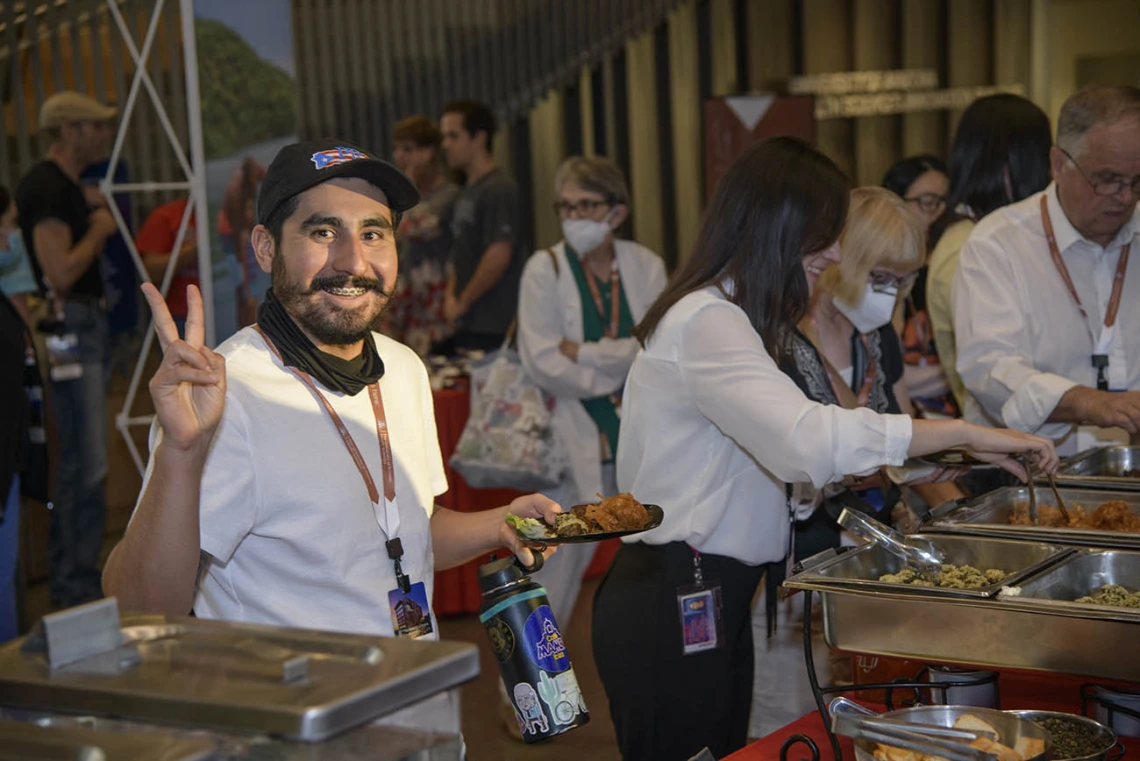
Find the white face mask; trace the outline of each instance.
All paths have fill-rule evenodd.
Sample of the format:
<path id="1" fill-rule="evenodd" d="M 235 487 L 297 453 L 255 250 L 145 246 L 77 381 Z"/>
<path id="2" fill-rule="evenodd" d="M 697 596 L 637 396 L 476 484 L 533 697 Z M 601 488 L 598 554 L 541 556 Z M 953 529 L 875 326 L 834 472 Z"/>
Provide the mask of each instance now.
<path id="1" fill-rule="evenodd" d="M 606 220 L 598 221 L 586 219 L 564 219 L 561 224 L 565 240 L 574 251 L 581 257 L 596 249 L 603 244 L 612 231 L 609 220 L 611 215 L 607 215 Z"/>
<path id="2" fill-rule="evenodd" d="M 835 298 L 833 303 L 837 310 L 845 316 L 860 333 L 869 333 L 890 322 L 896 304 L 898 292 L 896 287 L 884 292 L 875 291 L 869 282 L 865 290 L 862 300 L 858 306 L 852 307 Z"/>

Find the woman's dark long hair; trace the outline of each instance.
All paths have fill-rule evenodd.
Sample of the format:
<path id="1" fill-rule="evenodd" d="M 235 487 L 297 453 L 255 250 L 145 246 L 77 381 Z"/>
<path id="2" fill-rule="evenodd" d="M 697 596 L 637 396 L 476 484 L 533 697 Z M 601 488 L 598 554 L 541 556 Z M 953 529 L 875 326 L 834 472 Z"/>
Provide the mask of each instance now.
<path id="1" fill-rule="evenodd" d="M 778 359 L 785 350 L 787 337 L 807 311 L 810 296 L 802 262 L 805 255 L 826 249 L 837 240 L 846 219 L 850 180 L 828 157 L 796 138 L 778 137 L 754 145 L 737 158 L 720 182 L 706 211 L 693 250 L 633 332 L 644 346 L 668 311 L 683 297 L 730 277 L 733 283 L 731 301 L 742 308 L 772 356 Z"/>
<path id="2" fill-rule="evenodd" d="M 934 171 L 948 177 L 949 173 L 946 166 L 942 160 L 936 156 L 929 154 L 923 154 L 905 158 L 898 161 L 889 168 L 883 177 L 881 185 L 904 199 L 910 186 L 920 177 L 930 171 Z"/>
<path id="3" fill-rule="evenodd" d="M 950 190 L 947 204 L 948 212 L 932 230 L 932 245 L 949 225 L 964 217 L 956 212 L 960 205 L 968 206 L 977 220 L 999 208 L 1024 199 L 1046 187 L 1050 180 L 1049 154 L 1052 143 L 1051 127 L 1047 115 L 1029 100 L 1012 94 L 998 94 L 977 99 L 964 112 L 957 127 L 950 154 Z"/>

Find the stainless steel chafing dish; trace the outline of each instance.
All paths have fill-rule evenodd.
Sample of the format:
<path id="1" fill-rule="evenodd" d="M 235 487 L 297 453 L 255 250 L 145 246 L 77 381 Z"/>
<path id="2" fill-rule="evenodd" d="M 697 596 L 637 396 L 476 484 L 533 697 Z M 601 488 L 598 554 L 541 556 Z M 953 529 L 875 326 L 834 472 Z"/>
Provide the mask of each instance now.
<path id="1" fill-rule="evenodd" d="M 943 552 L 946 564 L 970 565 L 980 570 L 995 569 L 1007 571 L 1001 582 L 977 589 L 965 589 L 918 586 L 879 581 L 880 576 L 899 572 L 903 567 L 903 561 L 879 545 L 870 543 L 844 552 L 830 551 L 821 554 L 803 563 L 805 570 L 793 578 L 803 582 L 811 582 L 823 585 L 837 585 L 846 589 L 878 591 L 900 594 L 920 594 L 939 597 L 982 598 L 994 596 L 1003 586 L 1008 586 L 1053 563 L 1072 551 L 1054 545 L 993 539 L 983 539 L 945 535 L 927 535 L 917 534 L 906 538 L 906 544 L 921 544 L 924 539 Z"/>
<path id="2" fill-rule="evenodd" d="M 120 615 L 112 598 L 45 617 L 30 636 L 0 646 L 0 759 L 11 735 L 20 735 L 20 723 L 38 748 L 60 747 L 64 755 L 30 756 L 48 758 L 119 758 L 123 747 L 135 748 L 130 758 L 188 759 L 193 758 L 402 759 L 414 752 L 431 751 L 430 759 L 459 759 L 458 702 L 441 696 L 440 726 L 413 731 L 372 724 L 377 719 L 457 687 L 479 674 L 478 651 L 473 644 L 361 636 L 194 619 Z"/>
<path id="3" fill-rule="evenodd" d="M 938 595 L 925 588 L 890 592 L 847 583 L 838 579 L 821 579 L 810 559 L 804 563 L 809 569 L 788 579 L 784 586 L 820 594 L 825 640 L 830 647 L 845 651 L 968 666 L 1036 670 L 1128 681 L 1140 681 L 1140 616 L 1105 606 L 1048 604 L 1019 597 L 954 597 Z M 1052 574 L 1065 575 L 1064 567 L 1088 555 L 1070 551 L 1055 565 L 1044 568 L 1020 584 L 1024 596 L 1036 581 Z M 962 536 L 965 541 L 988 541 Z"/>
<path id="4" fill-rule="evenodd" d="M 1133 592 L 1140 590 L 1140 552 L 1101 550 L 1083 550 L 1066 562 L 1037 574 L 1022 582 L 1012 592 L 1020 602 L 1029 605 L 1041 605 L 1048 609 L 1063 609 L 1100 616 L 1111 616 L 1118 619 L 1140 621 L 1140 608 L 1127 608 L 1075 602 L 1080 598 L 1091 595 L 1105 585 L 1119 585 Z"/>
<path id="5" fill-rule="evenodd" d="M 1028 502 L 1030 487 L 1024 485 L 1003 488 L 975 498 L 947 503 L 931 511 L 924 523 L 922 530 L 927 533 L 1018 539 L 1074 545 L 1140 550 L 1140 533 L 1134 533 L 1093 529 L 1014 525 L 1009 522 L 1017 507 Z M 1079 504 L 1090 511 L 1103 502 L 1117 499 L 1125 502 L 1133 512 L 1140 513 L 1140 492 L 1114 491 L 1090 489 L 1060 488 L 1060 493 L 1070 509 Z M 1037 507 L 1057 505 L 1052 490 L 1046 486 L 1035 486 Z"/>
<path id="6" fill-rule="evenodd" d="M 1055 477 L 1059 485 L 1077 487 L 1140 491 L 1140 447 L 1123 445 L 1102 447 L 1086 451 L 1063 461 Z M 1133 472 L 1139 475 L 1128 476 Z"/>

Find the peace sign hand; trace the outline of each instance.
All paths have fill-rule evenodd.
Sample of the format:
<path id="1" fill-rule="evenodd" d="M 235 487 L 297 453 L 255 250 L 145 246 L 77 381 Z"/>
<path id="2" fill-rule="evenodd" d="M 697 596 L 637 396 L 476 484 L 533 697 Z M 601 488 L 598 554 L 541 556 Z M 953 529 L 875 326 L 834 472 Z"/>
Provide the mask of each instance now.
<path id="1" fill-rule="evenodd" d="M 180 339 L 177 327 L 163 298 L 154 285 L 147 283 L 141 287 L 154 317 L 156 331 L 163 353 L 162 363 L 150 382 L 149 387 L 166 445 L 185 450 L 208 447 L 222 415 L 226 386 L 224 358 L 204 346 L 204 309 L 201 295 L 197 287 L 192 285 L 187 288 L 188 310 L 185 339 Z"/>

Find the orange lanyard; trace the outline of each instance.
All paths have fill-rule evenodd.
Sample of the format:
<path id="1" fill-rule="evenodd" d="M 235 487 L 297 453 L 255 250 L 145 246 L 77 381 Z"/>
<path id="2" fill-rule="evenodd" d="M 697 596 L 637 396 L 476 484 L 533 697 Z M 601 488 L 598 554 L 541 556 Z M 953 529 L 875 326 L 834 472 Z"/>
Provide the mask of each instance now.
<path id="1" fill-rule="evenodd" d="M 613 339 L 618 338 L 620 321 L 620 277 L 616 259 L 611 267 L 610 290 L 610 322 L 605 333 L 606 337 Z M 605 319 L 605 312 L 598 284 L 588 265 L 583 262 L 583 268 L 589 289 L 596 308 L 600 316 Z"/>
<path id="2" fill-rule="evenodd" d="M 380 498 L 375 482 L 365 461 L 351 434 L 339 415 L 308 374 L 293 367 L 287 367 L 291 372 L 309 387 L 322 404 L 333 422 L 352 458 L 366 486 L 370 498 L 374 504 L 380 504 Z M 367 386 L 375 417 L 383 470 L 384 496 L 389 505 L 396 499 L 393 459 L 385 413 L 378 382 Z M 257 325 L 257 330 L 278 359 L 282 359 L 281 354 L 267 334 Z M 385 533 L 396 534 L 395 527 L 387 526 Z"/>
<path id="3" fill-rule="evenodd" d="M 1043 194 L 1041 198 L 1041 206 L 1043 225 L 1053 263 L 1073 298 L 1087 324 L 1089 317 L 1083 306 L 1067 267 L 1063 260 L 1056 241 L 1047 205 L 1047 196 Z M 1131 242 L 1122 248 L 1114 278 L 1111 294 L 1104 319 L 1104 326 L 1110 328 L 1115 324 L 1120 302 L 1130 254 Z M 1097 337 L 1093 335 L 1094 350 L 1098 342 Z"/>

